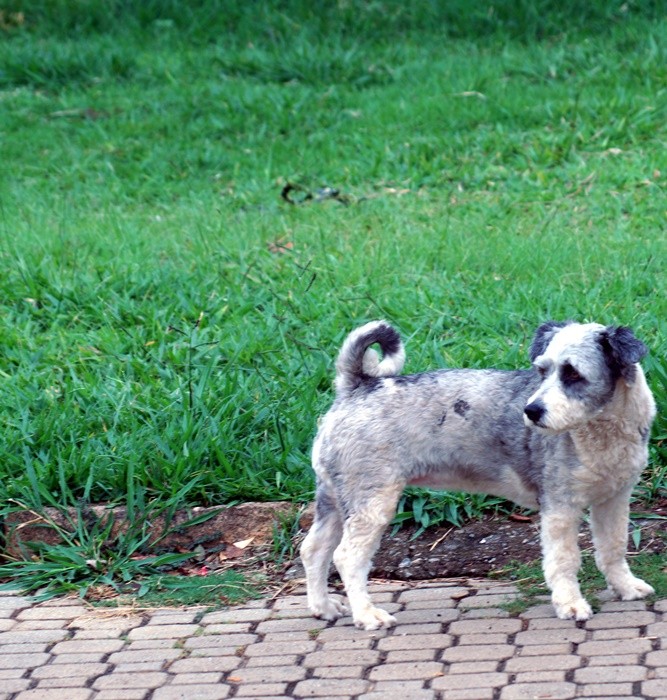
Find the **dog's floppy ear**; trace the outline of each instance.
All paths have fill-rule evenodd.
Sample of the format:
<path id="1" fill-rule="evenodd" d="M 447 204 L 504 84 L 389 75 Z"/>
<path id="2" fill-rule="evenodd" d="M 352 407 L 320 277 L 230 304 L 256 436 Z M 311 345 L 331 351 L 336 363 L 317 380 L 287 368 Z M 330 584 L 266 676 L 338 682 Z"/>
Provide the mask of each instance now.
<path id="1" fill-rule="evenodd" d="M 600 342 L 608 364 L 615 376 L 624 378 L 627 383 L 632 383 L 636 373 L 635 365 L 647 354 L 648 350 L 644 343 L 636 338 L 630 328 L 609 326 L 600 334 Z"/>
<path id="2" fill-rule="evenodd" d="M 532 342 L 529 353 L 531 363 L 544 352 L 558 330 L 569 324 L 571 322 L 561 322 L 549 321 L 539 326 Z"/>

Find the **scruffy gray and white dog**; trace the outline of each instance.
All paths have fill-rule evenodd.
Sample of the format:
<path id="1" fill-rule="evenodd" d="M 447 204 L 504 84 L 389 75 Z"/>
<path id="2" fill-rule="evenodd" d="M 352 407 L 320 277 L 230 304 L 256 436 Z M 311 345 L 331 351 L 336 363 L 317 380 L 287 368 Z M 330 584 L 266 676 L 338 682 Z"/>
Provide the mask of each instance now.
<path id="1" fill-rule="evenodd" d="M 328 595 L 327 578 L 332 557 L 344 584 L 355 626 L 370 630 L 395 625 L 395 618 L 372 604 L 367 591 L 367 576 L 383 531 L 392 518 L 405 485 L 496 494 L 529 508 L 540 508 L 544 574 L 558 618 L 585 620 L 593 614 L 576 581 L 581 558 L 577 541 L 580 518 L 589 506 L 596 562 L 610 586 L 625 600 L 644 598 L 654 590 L 632 574 L 625 559 L 630 493 L 647 461 L 648 436 L 656 407 L 639 362 L 647 350 L 628 328 L 588 324 L 548 322 L 539 327 L 529 351 L 533 369 L 517 371 L 450 369 L 400 376 L 406 355 L 398 333 L 384 321 L 375 321 L 352 332 L 344 342 L 336 364 L 336 400 L 321 422 L 311 455 L 317 478 L 316 519 L 300 550 L 307 576 L 309 607 L 316 616 L 332 621 L 348 611 L 338 598 Z M 370 346 L 379 345 L 383 359 Z"/>

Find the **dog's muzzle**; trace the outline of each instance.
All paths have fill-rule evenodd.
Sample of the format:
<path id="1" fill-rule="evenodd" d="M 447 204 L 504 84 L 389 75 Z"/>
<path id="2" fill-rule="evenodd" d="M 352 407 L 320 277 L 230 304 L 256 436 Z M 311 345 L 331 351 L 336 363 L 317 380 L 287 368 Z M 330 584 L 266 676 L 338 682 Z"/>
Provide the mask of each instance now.
<path id="1" fill-rule="evenodd" d="M 533 424 L 537 426 L 541 426 L 541 420 L 546 412 L 544 405 L 538 401 L 534 401 L 526 406 L 524 409 L 524 413 L 528 420 Z"/>

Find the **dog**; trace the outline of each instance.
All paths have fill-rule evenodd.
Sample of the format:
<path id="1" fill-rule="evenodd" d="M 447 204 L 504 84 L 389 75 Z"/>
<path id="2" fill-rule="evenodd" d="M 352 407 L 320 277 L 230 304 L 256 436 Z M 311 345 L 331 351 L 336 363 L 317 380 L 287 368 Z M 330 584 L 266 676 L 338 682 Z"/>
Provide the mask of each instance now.
<path id="1" fill-rule="evenodd" d="M 514 370 L 476 369 L 445 369 L 410 375 L 400 375 L 406 357 L 398 332 L 385 321 L 373 321 L 353 331 L 345 340 L 336 363 L 335 402 L 322 419 L 311 452 L 317 484 L 314 522 L 299 551 L 306 571 L 309 608 L 316 617 L 331 621 L 349 612 L 337 597 L 328 595 L 327 580 L 332 558 L 342 580 L 355 626 L 371 630 L 395 625 L 395 618 L 371 603 L 366 582 L 382 533 L 392 519 L 404 488 L 409 485 L 449 490 L 488 493 L 510 499 L 523 507 L 540 510 L 543 571 L 558 618 L 586 620 L 593 614 L 576 580 L 581 558 L 577 540 L 580 520 L 588 507 L 597 563 L 607 582 L 624 601 L 652 595 L 654 588 L 632 574 L 626 560 L 630 494 L 648 460 L 648 437 L 657 408 L 639 363 L 648 350 L 628 327 L 572 322 L 547 322 L 538 327 L 529 351 L 532 369 Z M 379 345 L 382 357 L 372 348 Z"/>

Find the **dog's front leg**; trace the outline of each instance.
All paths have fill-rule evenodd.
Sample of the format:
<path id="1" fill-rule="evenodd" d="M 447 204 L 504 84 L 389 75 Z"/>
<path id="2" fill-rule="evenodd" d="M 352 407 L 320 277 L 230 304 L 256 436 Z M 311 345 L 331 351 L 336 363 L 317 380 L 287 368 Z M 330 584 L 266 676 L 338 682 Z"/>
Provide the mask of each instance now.
<path id="1" fill-rule="evenodd" d="M 581 560 L 578 544 L 578 532 L 581 515 L 580 511 L 571 507 L 563 508 L 551 508 L 544 509 L 541 516 L 541 539 L 543 555 L 543 569 L 546 582 L 552 593 L 552 600 L 557 616 L 562 619 L 586 620 L 592 616 L 592 609 L 583 597 L 579 587 L 577 576 Z"/>
<path id="2" fill-rule="evenodd" d="M 591 527 L 595 549 L 595 558 L 597 566 L 604 575 L 609 586 L 615 590 L 623 600 L 631 600 L 643 598 L 654 593 L 654 589 L 648 584 L 632 574 L 626 560 L 628 530 L 630 490 L 626 490 L 603 503 L 591 506 Z"/>

